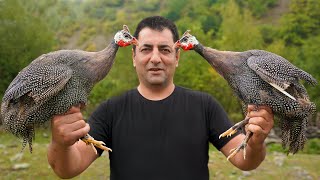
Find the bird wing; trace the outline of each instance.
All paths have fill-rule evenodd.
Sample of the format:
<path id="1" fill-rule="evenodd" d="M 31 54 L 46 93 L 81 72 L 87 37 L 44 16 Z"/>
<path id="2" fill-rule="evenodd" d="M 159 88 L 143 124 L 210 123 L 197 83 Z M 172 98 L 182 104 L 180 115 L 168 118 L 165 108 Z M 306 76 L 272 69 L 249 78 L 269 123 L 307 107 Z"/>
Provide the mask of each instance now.
<path id="1" fill-rule="evenodd" d="M 250 68 L 266 82 L 287 96 L 294 100 L 296 100 L 296 98 L 295 98 L 286 91 L 287 88 L 294 84 L 298 84 L 299 69 L 293 65 L 288 61 L 282 57 L 272 53 L 262 52 L 261 52 L 257 55 L 250 56 L 247 60 L 247 63 Z"/>
<path id="2" fill-rule="evenodd" d="M 4 100 L 16 100 L 25 95 L 32 97 L 37 104 L 45 102 L 47 99 L 61 90 L 72 76 L 73 71 L 67 66 L 62 64 L 56 65 L 49 65 L 31 64 L 20 72 L 13 81 L 12 81 L 4 95 Z"/>

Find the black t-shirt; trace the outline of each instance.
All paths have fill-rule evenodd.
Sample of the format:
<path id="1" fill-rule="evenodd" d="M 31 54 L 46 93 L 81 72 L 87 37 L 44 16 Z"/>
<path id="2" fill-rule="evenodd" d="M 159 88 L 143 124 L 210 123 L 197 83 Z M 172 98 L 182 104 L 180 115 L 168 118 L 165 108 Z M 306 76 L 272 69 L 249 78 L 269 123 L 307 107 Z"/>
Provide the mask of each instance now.
<path id="1" fill-rule="evenodd" d="M 88 121 L 91 128 L 89 134 L 97 140 L 104 141 L 113 151 L 109 154 L 110 160 L 111 179 L 150 180 L 156 179 L 163 180 L 171 180 L 188 179 L 195 180 L 209 179 L 209 174 L 207 165 L 208 161 L 208 146 L 210 141 L 219 151 L 231 138 L 218 138 L 220 134 L 232 126 L 225 112 L 216 100 L 206 93 L 190 90 L 182 87 L 176 86 L 174 92 L 168 97 L 162 100 L 154 101 L 146 99 L 139 93 L 137 89 L 130 90 L 121 96 L 110 99 L 101 104 L 91 116 Z M 101 149 L 96 149 L 101 154 Z"/>

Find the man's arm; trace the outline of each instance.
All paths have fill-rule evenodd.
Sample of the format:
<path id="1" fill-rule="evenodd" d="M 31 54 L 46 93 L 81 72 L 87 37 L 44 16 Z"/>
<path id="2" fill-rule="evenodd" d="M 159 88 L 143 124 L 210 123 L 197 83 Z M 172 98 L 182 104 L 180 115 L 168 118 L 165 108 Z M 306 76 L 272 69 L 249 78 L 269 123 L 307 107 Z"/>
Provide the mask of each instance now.
<path id="1" fill-rule="evenodd" d="M 261 163 L 264 159 L 266 154 L 266 149 L 264 141 L 273 127 L 274 122 L 272 110 L 268 107 L 263 106 L 259 106 L 258 111 L 254 105 L 248 105 L 248 117 L 250 117 L 249 123 L 246 127 L 246 131 L 250 131 L 254 133 L 248 142 L 246 149 L 246 159 L 243 158 L 243 151 L 241 151 L 234 156 L 234 157 L 230 159 L 231 163 L 237 167 L 242 170 L 251 170 L 257 168 Z M 220 151 L 227 157 L 230 153 L 231 149 L 239 146 L 243 140 L 245 136 L 243 134 L 239 134 L 239 135 L 230 140 Z"/>
<path id="2" fill-rule="evenodd" d="M 52 140 L 48 148 L 47 156 L 49 164 L 57 175 L 62 178 L 70 178 L 78 175 L 86 169 L 98 156 L 92 148 L 91 146 L 86 145 L 83 141 L 79 141 L 79 138 L 84 137 L 89 131 L 90 127 L 84 120 L 79 108 L 73 107 L 66 114 L 62 115 L 58 115 L 53 118 L 51 122 L 52 132 Z"/>

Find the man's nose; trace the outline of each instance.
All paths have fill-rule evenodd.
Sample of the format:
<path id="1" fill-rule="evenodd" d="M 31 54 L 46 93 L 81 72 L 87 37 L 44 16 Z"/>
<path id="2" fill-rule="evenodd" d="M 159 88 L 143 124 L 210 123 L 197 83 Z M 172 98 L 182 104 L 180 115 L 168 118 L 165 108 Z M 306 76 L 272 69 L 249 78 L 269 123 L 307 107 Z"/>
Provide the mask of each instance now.
<path id="1" fill-rule="evenodd" d="M 153 50 L 152 55 L 150 61 L 155 64 L 157 64 L 161 62 L 160 52 L 157 50 Z"/>

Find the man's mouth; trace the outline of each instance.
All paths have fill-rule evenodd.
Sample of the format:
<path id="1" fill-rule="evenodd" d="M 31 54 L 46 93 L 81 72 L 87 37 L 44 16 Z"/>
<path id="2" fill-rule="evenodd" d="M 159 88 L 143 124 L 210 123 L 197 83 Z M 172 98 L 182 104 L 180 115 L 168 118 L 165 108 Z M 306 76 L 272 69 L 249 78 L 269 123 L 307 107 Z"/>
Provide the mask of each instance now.
<path id="1" fill-rule="evenodd" d="M 160 71 L 164 69 L 158 68 L 150 68 L 149 71 Z"/>

